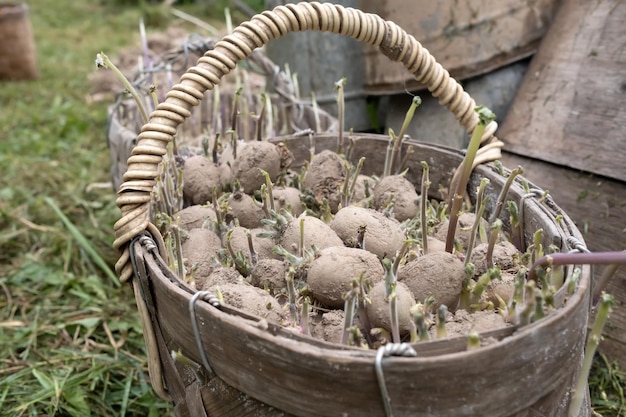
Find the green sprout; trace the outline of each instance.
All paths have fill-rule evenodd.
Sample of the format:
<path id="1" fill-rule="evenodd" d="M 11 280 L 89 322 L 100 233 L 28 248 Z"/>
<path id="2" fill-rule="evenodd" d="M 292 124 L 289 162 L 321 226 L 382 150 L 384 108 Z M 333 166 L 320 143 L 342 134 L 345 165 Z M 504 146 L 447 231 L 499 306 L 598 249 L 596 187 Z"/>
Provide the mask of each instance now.
<path id="1" fill-rule="evenodd" d="M 474 330 L 469 334 L 468 338 L 467 349 L 468 351 L 473 350 L 480 348 L 480 336 L 478 332 Z"/>
<path id="2" fill-rule="evenodd" d="M 535 293 L 535 310 L 532 319 L 533 322 L 538 320 L 544 317 L 544 298 L 543 294 L 541 290 L 536 290 Z"/>
<path id="3" fill-rule="evenodd" d="M 459 305 L 459 308 L 465 310 L 469 310 L 471 303 L 471 296 L 472 290 L 475 284 L 473 278 L 475 274 L 475 266 L 472 262 L 467 262 L 464 266 L 464 278 L 462 282 L 462 286 Z"/>
<path id="4" fill-rule="evenodd" d="M 233 262 L 235 269 L 245 277 L 249 276 L 252 270 L 252 266 L 245 258 L 242 251 L 235 252 L 232 247 L 231 240 L 232 242 L 232 234 L 233 230 L 231 229 L 226 232 L 226 246 L 229 254 Z"/>
<path id="5" fill-rule="evenodd" d="M 304 297 L 301 308 L 300 321 L 299 325 L 302 333 L 306 335 L 311 335 L 310 330 L 309 320 L 310 308 L 311 302 L 309 297 Z"/>
<path id="6" fill-rule="evenodd" d="M 570 404 L 568 413 L 568 417 L 578 417 L 587 389 L 587 383 L 594 355 L 602 338 L 602 332 L 609 316 L 616 301 L 613 296 L 602 292 L 596 316 L 590 334 L 588 335 L 582 369 L 580 371 Z"/>
<path id="7" fill-rule="evenodd" d="M 494 268 L 493 257 L 493 253 L 495 245 L 498 240 L 503 224 L 499 218 L 497 218 L 492 224 L 490 228 L 490 233 L 486 255 L 486 263 L 488 268 Z"/>
<path id="8" fill-rule="evenodd" d="M 504 205 L 508 192 L 515 178 L 523 173 L 523 167 L 519 166 L 511 172 L 506 181 L 505 184 L 501 190 L 497 200 L 496 207 L 492 215 L 490 223 L 492 223 L 500 217 L 501 211 Z"/>
<path id="9" fill-rule="evenodd" d="M 476 205 L 475 220 L 472 226 L 468 243 L 467 248 L 466 256 L 464 261 L 466 266 L 470 262 L 473 249 L 476 237 L 479 227 L 481 223 L 482 216 L 486 207 L 486 203 L 488 198 L 484 196 L 484 192 L 486 187 L 489 183 L 489 179 L 483 178 L 480 183 L 479 187 L 477 189 L 477 196 Z"/>
<path id="10" fill-rule="evenodd" d="M 401 152 L 402 142 L 405 136 L 409 126 L 414 117 L 415 112 L 417 108 L 423 102 L 419 96 L 414 96 L 412 100 L 411 104 L 407 112 L 399 133 L 395 140 L 393 142 L 393 146 L 390 157 L 389 173 L 399 173 L 398 166 L 399 166 L 398 162 Z"/>
<path id="11" fill-rule="evenodd" d="M 361 156 L 353 174 L 352 171 L 353 165 L 346 161 L 346 174 L 344 182 L 342 189 L 341 199 L 341 203 L 342 207 L 348 207 L 351 203 L 351 199 L 354 193 L 355 188 L 358 181 L 358 177 L 362 169 L 366 157 L 362 157 Z"/>
<path id="12" fill-rule="evenodd" d="M 233 158 L 236 159 L 237 157 L 237 145 L 238 141 L 237 132 L 237 123 L 240 112 L 239 111 L 239 101 L 241 93 L 243 88 L 239 87 L 236 91 L 234 95 L 233 102 L 233 106 L 231 116 L 231 129 L 227 132 L 231 134 L 231 145 L 233 153 Z"/>
<path id="13" fill-rule="evenodd" d="M 427 212 L 428 194 L 428 190 L 431 184 L 429 177 L 429 167 L 426 161 L 421 161 L 421 163 L 423 170 L 421 185 L 420 210 L 420 221 L 421 231 L 422 245 L 424 253 L 428 253 L 428 240 L 427 231 L 428 227 L 427 222 Z"/>
<path id="14" fill-rule="evenodd" d="M 410 239 L 406 239 L 401 247 L 397 252 L 394 258 L 392 269 L 392 271 L 395 278 L 400 265 L 402 260 L 406 255 L 411 247 L 411 246 L 416 244 L 415 240 Z"/>
<path id="15" fill-rule="evenodd" d="M 544 254 L 542 242 L 544 230 L 540 228 L 540 229 L 536 230 L 533 236 L 533 242 L 529 248 L 529 250 L 531 255 L 530 260 L 531 264 L 535 263 L 538 259 L 542 258 Z"/>
<path id="16" fill-rule="evenodd" d="M 422 104 L 422 99 L 418 96 L 414 96 L 412 100 L 411 104 L 406 114 L 400 131 L 398 135 L 401 138 L 405 136 L 409 126 L 414 117 L 415 112 L 418 107 Z"/>
<path id="17" fill-rule="evenodd" d="M 580 268 L 575 268 L 570 278 L 568 279 L 567 284 L 568 284 L 567 291 L 570 296 L 574 294 L 579 280 L 581 275 L 582 275 L 582 269 Z"/>
<path id="18" fill-rule="evenodd" d="M 270 210 L 275 210 L 274 198 L 273 197 L 273 185 L 271 181 L 270 174 L 266 171 L 262 169 L 259 168 L 259 170 L 264 177 L 265 179 L 265 184 L 267 193 L 267 197 L 268 205 Z"/>
<path id="19" fill-rule="evenodd" d="M 341 154 L 343 151 L 343 141 L 344 119 L 344 108 L 345 104 L 344 99 L 344 88 L 347 80 L 345 77 L 337 81 L 334 85 L 335 90 L 337 90 L 338 121 L 339 126 L 338 126 L 337 149 L 337 154 Z"/>
<path id="20" fill-rule="evenodd" d="M 290 316 L 291 325 L 296 325 L 299 321 L 299 312 L 297 306 L 297 293 L 295 289 L 294 281 L 294 277 L 296 273 L 296 270 L 292 265 L 286 273 L 286 278 L 288 301 L 288 308 Z"/>
<path id="21" fill-rule="evenodd" d="M 259 256 L 254 247 L 251 230 L 247 229 L 246 230 L 246 236 L 249 250 L 250 254 L 250 264 L 251 264 L 253 268 L 258 262 Z"/>
<path id="22" fill-rule="evenodd" d="M 423 305 L 419 303 L 411 307 L 410 312 L 417 330 L 417 335 L 420 341 L 428 341 L 430 338 L 426 322 L 426 318 L 424 310 Z M 411 342 L 415 342 L 418 340 L 411 340 Z"/>
<path id="23" fill-rule="evenodd" d="M 445 304 L 441 304 L 437 310 L 436 321 L 436 330 L 438 339 L 442 339 L 447 337 L 446 324 L 446 317 L 448 312 L 448 308 Z"/>
<path id="24" fill-rule="evenodd" d="M 470 309 L 474 310 L 474 306 L 478 305 L 483 293 L 488 286 L 492 281 L 497 279 L 501 279 L 501 272 L 498 266 L 487 270 L 484 274 L 479 277 L 471 291 L 470 296 Z"/>
<path id="25" fill-rule="evenodd" d="M 371 336 L 371 332 L 372 328 L 367 313 L 367 305 L 372 303 L 368 295 L 371 289 L 371 285 L 369 281 L 364 278 L 364 272 L 358 277 L 359 291 L 357 305 L 359 319 L 364 330 L 364 335 L 367 343 L 369 347 L 373 347 L 373 341 Z"/>
<path id="26" fill-rule="evenodd" d="M 535 281 L 529 281 L 524 284 L 524 306 L 520 312 L 518 320 L 519 325 L 523 326 L 531 323 L 534 313 L 536 300 L 535 296 L 535 292 L 536 286 Z"/>
<path id="27" fill-rule="evenodd" d="M 344 323 L 342 335 L 340 343 L 345 345 L 348 342 L 349 330 L 353 325 L 354 318 L 356 310 L 358 303 L 359 289 L 359 278 L 361 281 L 364 275 L 364 271 L 362 271 L 358 280 L 354 278 L 351 282 L 351 288 L 341 297 L 345 300 L 344 311 Z"/>
<path id="28" fill-rule="evenodd" d="M 263 123 L 265 119 L 266 108 L 267 102 L 267 98 L 265 93 L 261 93 L 261 97 L 262 105 L 260 113 L 257 120 L 256 133 L 256 140 L 258 141 L 262 141 L 263 131 Z"/>
<path id="29" fill-rule="evenodd" d="M 454 240 L 459 214 L 463 200 L 464 190 L 466 189 L 473 167 L 473 163 L 476 157 L 486 126 L 495 119 L 495 115 L 490 110 L 485 107 L 480 106 L 476 108 L 479 118 L 479 122 L 474 130 L 461 167 L 461 175 L 456 185 L 455 190 L 451 190 L 452 194 L 452 206 L 450 211 L 449 226 L 446 239 L 446 251 L 452 253 L 453 250 Z"/>
<path id="30" fill-rule="evenodd" d="M 411 156 L 415 153 L 414 146 L 412 145 L 408 145 L 405 154 L 402 159 L 399 167 L 397 171 L 399 172 L 403 172 L 407 170 L 407 166 Z"/>
<path id="31" fill-rule="evenodd" d="M 522 251 L 523 245 L 522 247 L 523 232 L 521 229 L 520 213 L 517 204 L 513 201 L 509 200 L 507 203 L 507 209 L 509 213 L 509 218 L 511 226 L 511 240 L 514 245 L 518 250 Z"/>
<path id="32" fill-rule="evenodd" d="M 104 52 L 100 52 L 96 57 L 96 64 L 97 68 L 107 68 L 112 70 L 116 76 L 123 84 L 125 88 L 133 98 L 140 112 L 143 122 L 146 123 L 149 121 L 148 114 L 139 95 L 136 90 L 126 77 L 123 74 L 113 63 Z"/>
<path id="33" fill-rule="evenodd" d="M 394 152 L 398 138 L 395 134 L 391 128 L 387 131 L 390 139 L 387 146 L 385 160 L 383 170 L 382 178 L 389 176 L 391 173 L 392 160 L 394 156 Z"/>
<path id="34" fill-rule="evenodd" d="M 397 285 L 397 281 L 392 262 L 389 258 L 385 258 L 381 261 L 385 271 L 385 295 L 388 300 L 390 309 L 392 339 L 393 343 L 400 343 L 399 320 L 398 316 L 397 295 L 396 287 Z"/>

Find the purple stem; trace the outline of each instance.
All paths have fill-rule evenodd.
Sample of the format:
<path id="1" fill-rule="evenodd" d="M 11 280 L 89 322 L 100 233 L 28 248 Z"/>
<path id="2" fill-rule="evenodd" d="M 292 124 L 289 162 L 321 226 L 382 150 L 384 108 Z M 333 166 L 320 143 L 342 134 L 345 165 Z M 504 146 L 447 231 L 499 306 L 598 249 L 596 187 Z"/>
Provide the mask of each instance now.
<path id="1" fill-rule="evenodd" d="M 572 253 L 558 253 L 546 255 L 535 261 L 528 275 L 528 281 L 532 280 L 537 281 L 536 268 L 540 266 L 545 268 L 551 265 L 581 265 L 585 264 L 602 265 L 626 265 L 626 251 L 614 251 L 610 252 Z M 600 291 L 603 288 L 595 288 L 594 292 Z"/>

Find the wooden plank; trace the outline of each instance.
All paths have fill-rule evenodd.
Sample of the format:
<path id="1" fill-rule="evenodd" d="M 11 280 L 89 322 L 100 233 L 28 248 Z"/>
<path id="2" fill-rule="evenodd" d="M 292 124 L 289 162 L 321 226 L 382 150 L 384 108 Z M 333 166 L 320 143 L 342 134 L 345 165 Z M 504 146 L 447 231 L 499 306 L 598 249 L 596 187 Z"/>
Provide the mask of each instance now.
<path id="1" fill-rule="evenodd" d="M 531 55 L 536 51 L 542 38 L 548 30 L 559 4 L 559 0 L 536 0 L 529 2 L 514 0 L 438 0 L 359 0 L 358 5 L 361 10 L 379 15 L 383 18 L 395 22 L 420 42 L 455 79 L 464 80 L 487 73 Z M 402 65 L 391 62 L 374 47 L 365 47 L 365 88 L 367 93 L 377 95 L 404 93 L 407 89 L 414 90 L 422 87 Z"/>
<path id="2" fill-rule="evenodd" d="M 565 0 L 532 62 L 505 122 L 498 135 L 506 144 L 506 149 L 511 152 L 591 172 L 626 181 L 626 42 L 626 2 L 619 0 Z"/>
<path id="3" fill-rule="evenodd" d="M 626 183 L 525 157 L 504 152 L 502 162 L 506 167 L 512 168 L 520 164 L 524 169 L 524 176 L 537 185 L 548 190 L 556 202 L 572 219 L 583 233 L 588 248 L 593 251 L 626 250 Z M 604 333 L 605 338 L 599 349 L 612 359 L 619 361 L 622 369 L 626 369 L 626 268 L 621 267 L 607 287 L 607 291 L 615 297 L 617 304 L 610 318 Z M 597 268 L 595 276 L 600 277 L 601 269 Z"/>

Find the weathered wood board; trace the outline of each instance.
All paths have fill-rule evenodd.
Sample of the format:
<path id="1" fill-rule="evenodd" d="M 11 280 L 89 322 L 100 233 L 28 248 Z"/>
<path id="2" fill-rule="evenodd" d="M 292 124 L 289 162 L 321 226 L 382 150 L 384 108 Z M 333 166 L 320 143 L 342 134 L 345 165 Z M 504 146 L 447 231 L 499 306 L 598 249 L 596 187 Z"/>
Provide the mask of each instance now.
<path id="1" fill-rule="evenodd" d="M 506 120 L 499 132 L 510 152 L 626 181 L 626 24 L 626 0 L 564 0 L 551 28 L 548 32 L 532 62 Z"/>
<path id="2" fill-rule="evenodd" d="M 549 190 L 556 203 L 570 216 L 584 235 L 587 246 L 592 251 L 626 250 L 626 183 L 533 159 L 504 152 L 502 162 L 504 166 L 511 169 L 520 164 L 524 169 L 524 175 L 527 179 L 543 189 Z M 599 349 L 613 360 L 619 361 L 622 369 L 626 369 L 626 267 L 621 267 L 608 285 L 607 291 L 615 297 L 617 303 L 604 332 L 605 338 Z M 595 277 L 600 277 L 603 268 L 596 268 Z"/>
<path id="3" fill-rule="evenodd" d="M 463 80 L 490 72 L 531 55 L 536 51 L 540 41 L 547 31 L 558 7 L 560 0 L 538 0 L 530 1 L 508 0 L 358 0 L 358 7 L 364 11 L 374 13 L 385 19 L 394 21 L 420 42 L 455 79 Z M 396 94 L 422 87 L 402 65 L 391 63 L 374 47 L 365 47 L 365 90 L 372 95 Z"/>

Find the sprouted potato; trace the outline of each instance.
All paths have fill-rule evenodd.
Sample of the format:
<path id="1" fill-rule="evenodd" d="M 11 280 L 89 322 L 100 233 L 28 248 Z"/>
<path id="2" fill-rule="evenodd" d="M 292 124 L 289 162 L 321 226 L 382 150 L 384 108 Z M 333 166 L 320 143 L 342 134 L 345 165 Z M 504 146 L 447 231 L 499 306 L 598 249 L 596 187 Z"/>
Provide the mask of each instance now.
<path id="1" fill-rule="evenodd" d="M 214 174 L 208 183 L 213 187 L 208 197 L 206 186 L 196 185 L 184 187 L 185 194 L 195 190 L 204 190 L 203 203 L 212 202 L 214 215 L 196 208 L 192 214 L 181 210 L 180 222 L 197 225 L 203 217 L 202 228 L 182 237 L 186 265 L 198 288 L 216 292 L 228 303 L 298 332 L 328 341 L 374 348 L 384 343 L 441 337 L 452 337 L 460 332 L 475 332 L 540 319 L 551 307 L 543 303 L 553 294 L 539 285 L 527 285 L 521 298 L 516 296 L 515 279 L 510 278 L 519 270 L 521 255 L 513 245 L 507 242 L 499 218 L 490 224 L 481 215 L 462 210 L 453 216 L 421 196 L 430 186 L 427 163 L 422 162 L 424 176 L 419 189 L 404 177 L 405 164 L 397 137 L 388 151 L 390 164 L 381 177 L 361 175 L 362 158 L 356 167 L 347 161 L 345 155 L 328 150 L 317 153 L 299 173 L 288 169 L 293 157 L 284 144 L 277 145 L 260 140 L 239 144 L 237 154 L 226 146 L 228 163 L 219 166 L 203 157 L 208 163 L 187 159 L 184 169 L 228 166 L 233 176 L 223 181 L 224 174 Z M 448 224 L 451 217 L 456 218 L 453 249 L 446 251 L 452 231 Z M 188 173 L 184 182 L 205 177 Z M 208 245 L 197 241 L 200 234 L 213 243 Z M 535 245 L 532 250 L 536 258 L 544 253 Z M 491 328 L 482 322 L 494 317 Z M 185 201 L 197 201 L 195 197 L 186 194 Z M 466 251 L 471 240 L 474 251 Z M 463 208 L 456 200 L 454 207 Z"/>

